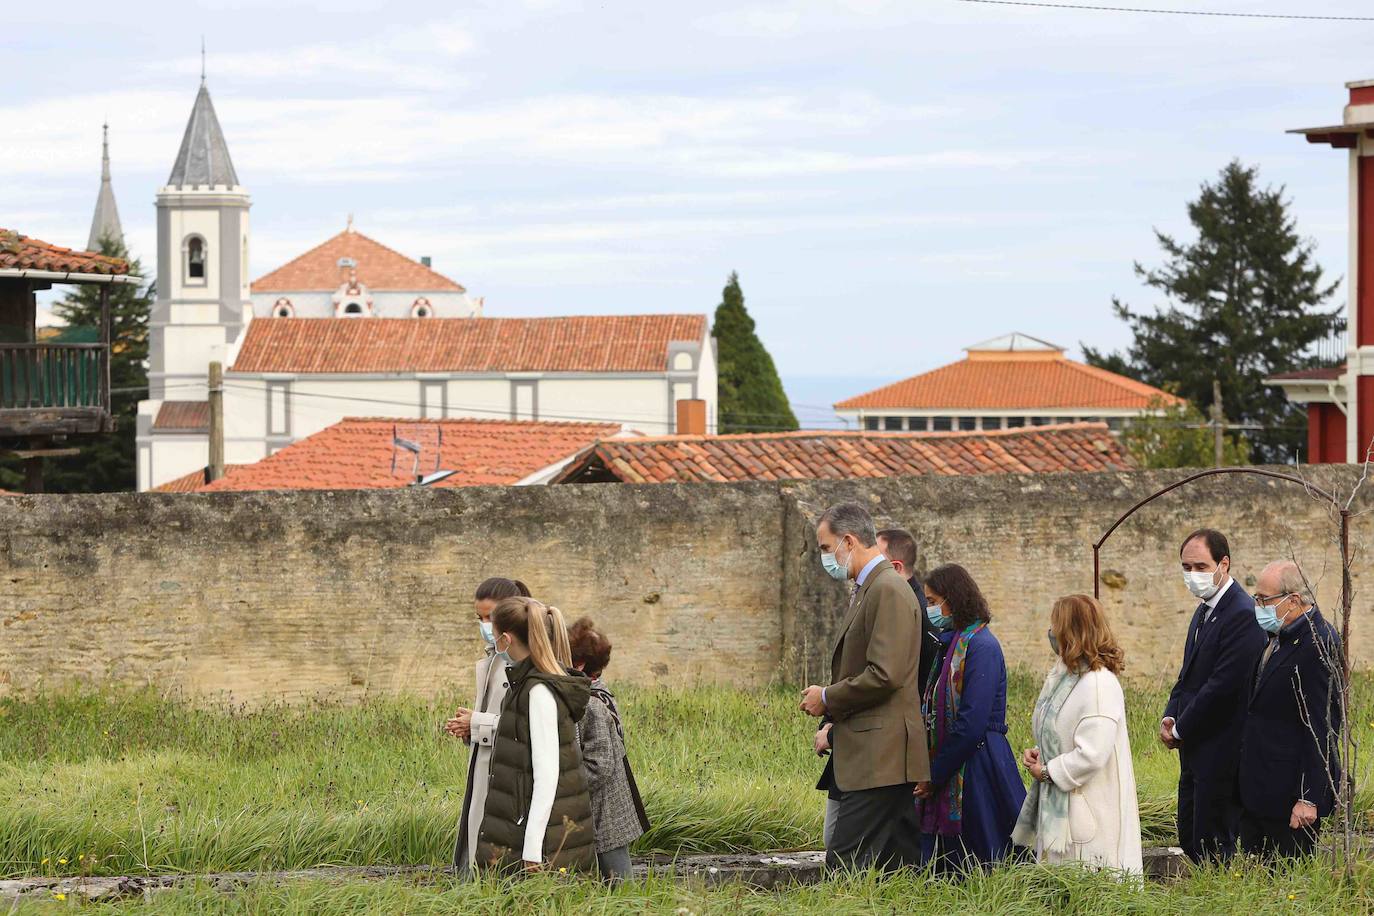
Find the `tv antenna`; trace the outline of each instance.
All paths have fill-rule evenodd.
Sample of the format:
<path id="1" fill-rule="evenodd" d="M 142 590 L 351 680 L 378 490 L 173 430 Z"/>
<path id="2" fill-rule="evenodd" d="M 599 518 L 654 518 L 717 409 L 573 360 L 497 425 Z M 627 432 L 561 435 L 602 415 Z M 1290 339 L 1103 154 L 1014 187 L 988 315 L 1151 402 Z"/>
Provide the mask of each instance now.
<path id="1" fill-rule="evenodd" d="M 411 455 L 411 466 L 407 475 L 409 486 L 422 487 L 430 486 L 454 475 L 456 470 L 440 469 L 443 433 L 441 424 L 417 424 L 403 430 L 399 424 L 393 424 L 393 450 L 391 472 L 392 476 L 398 476 L 398 463 L 404 461 L 405 454 Z"/>

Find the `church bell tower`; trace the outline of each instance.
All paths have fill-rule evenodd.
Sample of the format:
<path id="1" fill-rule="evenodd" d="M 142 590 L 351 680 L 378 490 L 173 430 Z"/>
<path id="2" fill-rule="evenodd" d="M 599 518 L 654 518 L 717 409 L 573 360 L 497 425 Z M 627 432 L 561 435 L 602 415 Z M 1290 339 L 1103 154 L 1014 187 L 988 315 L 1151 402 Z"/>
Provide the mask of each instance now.
<path id="1" fill-rule="evenodd" d="M 157 192 L 157 285 L 149 332 L 149 400 L 205 401 L 208 363 L 222 359 L 245 325 L 245 309 L 251 309 L 248 269 L 249 195 L 239 182 L 203 76 L 177 156 L 166 185 Z"/>

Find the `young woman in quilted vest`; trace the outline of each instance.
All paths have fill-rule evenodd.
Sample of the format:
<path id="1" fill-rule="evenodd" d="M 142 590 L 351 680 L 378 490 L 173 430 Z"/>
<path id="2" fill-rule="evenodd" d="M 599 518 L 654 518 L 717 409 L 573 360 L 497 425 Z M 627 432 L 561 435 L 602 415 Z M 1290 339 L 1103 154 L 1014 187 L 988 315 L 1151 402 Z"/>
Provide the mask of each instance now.
<path id="1" fill-rule="evenodd" d="M 596 865 L 594 825 L 576 727 L 587 709 L 591 683 L 586 677 L 568 674 L 565 660 L 570 660 L 567 633 L 560 616 L 532 598 L 516 597 L 502 600 L 491 613 L 495 650 L 509 659 L 509 687 L 502 706 L 492 754 L 485 811 L 477 844 L 476 867 L 504 871 L 551 869 L 591 871 Z"/>

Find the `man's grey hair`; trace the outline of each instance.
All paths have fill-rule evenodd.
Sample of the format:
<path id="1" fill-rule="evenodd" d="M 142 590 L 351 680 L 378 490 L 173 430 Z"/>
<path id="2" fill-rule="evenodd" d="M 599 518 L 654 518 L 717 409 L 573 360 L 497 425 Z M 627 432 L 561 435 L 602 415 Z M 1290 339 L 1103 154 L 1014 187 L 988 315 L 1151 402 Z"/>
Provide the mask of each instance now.
<path id="1" fill-rule="evenodd" d="M 851 535 L 865 547 L 875 547 L 877 537 L 875 524 L 871 514 L 860 504 L 851 502 L 833 505 L 825 511 L 817 523 L 817 528 L 824 523 L 836 537 Z"/>
<path id="2" fill-rule="evenodd" d="M 1298 564 L 1291 560 L 1274 561 L 1266 569 L 1271 569 L 1277 573 L 1277 587 L 1282 594 L 1295 594 L 1306 600 L 1308 596 L 1307 584 Z"/>

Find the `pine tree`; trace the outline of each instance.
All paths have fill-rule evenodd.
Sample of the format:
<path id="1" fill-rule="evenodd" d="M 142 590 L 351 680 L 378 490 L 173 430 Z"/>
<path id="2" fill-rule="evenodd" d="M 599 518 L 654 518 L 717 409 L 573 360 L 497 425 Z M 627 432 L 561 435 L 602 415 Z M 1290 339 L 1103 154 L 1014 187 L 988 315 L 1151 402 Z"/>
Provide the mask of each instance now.
<path id="1" fill-rule="evenodd" d="M 113 434 L 77 438 L 68 443 L 80 447 L 79 455 L 45 460 L 44 489 L 51 493 L 102 492 L 136 489 L 135 443 L 137 402 L 147 397 L 148 322 L 154 295 L 153 287 L 141 288 L 139 284 L 111 284 L 110 289 L 111 327 L 111 408 L 117 427 Z M 53 305 L 53 312 L 75 332 L 87 329 L 86 339 L 98 340 L 100 321 L 100 286 L 83 284 L 70 286 L 64 298 Z M 23 473 L 16 462 L 8 461 L 0 469 L 0 486 L 17 487 Z M 100 253 L 110 257 L 129 259 L 124 243 L 107 238 L 101 240 Z M 130 275 L 143 277 L 140 261 L 132 259 L 129 266 Z"/>
<path id="2" fill-rule="evenodd" d="M 713 331 L 718 347 L 719 429 L 721 433 L 796 430 L 798 423 L 791 409 L 772 359 L 755 332 L 755 323 L 747 313 L 737 273 L 732 272 L 715 313 Z"/>
<path id="3" fill-rule="evenodd" d="M 1285 462 L 1305 443 L 1305 416 L 1278 388 L 1262 383 L 1269 375 L 1318 365 L 1312 344 L 1344 329 L 1345 319 L 1339 306 L 1323 311 L 1339 282 L 1324 283 L 1322 270 L 1313 258 L 1314 243 L 1299 236 L 1282 189 L 1257 187 L 1258 169 L 1233 161 L 1223 169 L 1215 183 L 1203 183 L 1199 197 L 1186 208 L 1198 238 L 1187 245 L 1156 229 L 1155 235 L 1166 257 L 1163 267 L 1148 270 L 1136 262 L 1135 273 L 1147 285 L 1163 292 L 1167 303 L 1152 314 L 1135 311 L 1113 297 L 1113 312 L 1130 325 L 1134 339 L 1126 352 L 1109 354 L 1082 346 L 1087 362 L 1175 392 L 1199 408 L 1211 406 L 1213 378 L 1220 379 L 1226 419 L 1264 427 L 1247 436 L 1258 461 Z"/>

